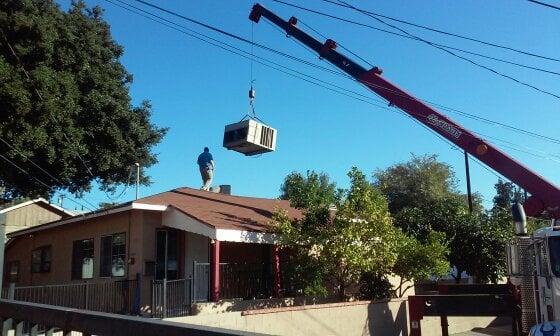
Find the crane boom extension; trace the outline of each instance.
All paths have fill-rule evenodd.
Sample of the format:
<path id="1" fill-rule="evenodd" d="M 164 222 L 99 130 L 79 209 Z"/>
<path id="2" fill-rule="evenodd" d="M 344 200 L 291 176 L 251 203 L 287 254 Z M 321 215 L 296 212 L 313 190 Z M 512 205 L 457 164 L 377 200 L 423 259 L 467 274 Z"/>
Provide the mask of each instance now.
<path id="1" fill-rule="evenodd" d="M 377 66 L 369 70 L 342 54 L 336 51 L 336 42 L 328 39 L 323 43 L 315 39 L 297 27 L 297 19 L 293 16 L 287 22 L 260 4 L 255 4 L 248 19 L 258 23 L 262 16 L 286 31 L 287 35 L 291 36 L 316 52 L 321 58 L 325 59 L 385 99 L 392 105 L 396 106 L 408 114 L 450 141 L 524 189 L 532 195 L 524 203 L 525 212 L 530 216 L 538 216 L 545 210 L 555 218 L 560 218 L 560 189 L 489 143 L 480 138 L 439 112 L 380 76 L 382 72 Z"/>

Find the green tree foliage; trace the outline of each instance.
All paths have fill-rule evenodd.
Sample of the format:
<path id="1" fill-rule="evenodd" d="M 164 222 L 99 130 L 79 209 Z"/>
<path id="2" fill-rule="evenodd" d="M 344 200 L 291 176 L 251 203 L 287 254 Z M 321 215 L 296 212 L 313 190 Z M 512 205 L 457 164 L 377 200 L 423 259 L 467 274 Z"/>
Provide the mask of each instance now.
<path id="1" fill-rule="evenodd" d="M 413 237 L 402 234 L 399 240 L 398 258 L 391 272 L 400 278 L 399 284 L 394 290 L 394 295 L 401 298 L 413 285 L 413 281 L 428 280 L 434 277 L 439 277 L 449 273 L 450 268 L 449 263 L 446 258 L 449 252 L 447 246 L 445 234 L 431 230 L 426 237 L 426 242 L 422 243 Z"/>
<path id="2" fill-rule="evenodd" d="M 352 285 L 357 285 L 361 275 L 365 272 L 380 274 L 389 273 L 397 258 L 397 240 L 400 232 L 393 227 L 385 198 L 366 178 L 364 174 L 354 167 L 348 174 L 351 184 L 349 189 L 334 192 L 334 188 L 330 188 L 336 211 L 329 212 L 330 204 L 326 203 L 318 207 L 314 206 L 317 202 L 308 202 L 313 205 L 306 209 L 304 218 L 300 220 L 290 220 L 285 213 L 280 212 L 275 215 L 274 221 L 278 230 L 282 237 L 283 244 L 308 257 L 313 264 L 323 271 L 323 281 L 331 282 L 341 300 L 345 298 L 347 288 Z"/>
<path id="3" fill-rule="evenodd" d="M 417 156 L 413 155 L 410 161 L 396 164 L 384 170 L 377 170 L 374 174 L 375 184 L 387 198 L 391 213 L 394 214 L 405 208 L 416 207 L 421 207 L 428 202 L 435 199 L 439 199 L 457 195 L 457 181 L 454 173 L 450 166 L 444 163 L 438 161 L 436 155 L 428 156 Z"/>
<path id="4" fill-rule="evenodd" d="M 17 149 L 16 151 L 0 141 L 0 151 L 35 176 L 48 183 L 53 188 L 48 188 L 34 181 L 17 169 L 5 163 L 0 171 L 0 186 L 4 187 L 4 197 L 51 195 L 59 188 L 78 193 L 89 190 L 93 181 L 97 181 L 103 189 L 110 190 L 120 183 L 128 183 L 129 167 L 137 162 L 145 169 L 158 161 L 152 149 L 164 136 L 166 129 L 159 128 L 150 122 L 151 106 L 147 101 L 133 107 L 129 93 L 132 77 L 119 61 L 124 49 L 112 39 L 109 26 L 103 19 L 99 6 L 89 10 L 82 1 L 73 2 L 68 12 L 63 12 L 53 0 L 0 0 L 0 116 L 0 137 Z M 29 159 L 41 166 L 58 180 L 53 179 L 32 165 Z M 149 177 L 142 173 L 141 182 L 146 185 L 150 182 Z M 80 161 L 82 157 L 87 167 Z"/>
<path id="5" fill-rule="evenodd" d="M 397 164 L 383 171 L 377 171 L 374 175 L 376 179 L 375 183 L 388 197 L 396 226 L 417 239 L 424 244 L 428 243 L 431 230 L 444 233 L 449 249 L 448 260 L 456 269 L 454 276 L 457 282 L 461 282 L 461 274 L 464 270 L 479 282 L 497 282 L 505 271 L 505 246 L 509 240 L 512 228 L 509 210 L 511 202 L 522 195 L 519 191 L 513 189 L 513 185 L 500 182 L 496 185 L 497 195 L 494 200 L 495 204 L 492 210 L 486 211 L 479 196 L 474 198 L 473 212 L 470 213 L 465 196 L 458 193 L 456 179 L 451 167 L 438 161 L 436 156 L 427 156 L 419 157 L 413 156 L 409 162 Z"/>
<path id="6" fill-rule="evenodd" d="M 330 181 L 328 175 L 324 173 L 319 173 L 312 171 L 307 171 L 307 175 L 305 176 L 298 172 L 292 172 L 286 177 L 281 187 L 281 194 L 280 199 L 289 200 L 292 207 L 300 209 L 312 209 L 331 206 L 335 202 L 336 196 L 336 184 Z"/>

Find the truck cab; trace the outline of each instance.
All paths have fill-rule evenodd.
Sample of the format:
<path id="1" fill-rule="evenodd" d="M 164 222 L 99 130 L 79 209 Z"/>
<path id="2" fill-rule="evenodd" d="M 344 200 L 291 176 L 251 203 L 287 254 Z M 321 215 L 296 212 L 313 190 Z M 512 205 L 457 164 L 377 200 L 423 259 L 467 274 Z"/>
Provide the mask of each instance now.
<path id="1" fill-rule="evenodd" d="M 533 242 L 531 250 L 534 257 L 534 269 L 535 279 L 534 283 L 535 301 L 535 309 L 536 319 L 538 323 L 552 321 L 560 319 L 560 226 L 553 226 L 540 229 L 534 232 L 532 238 Z"/>

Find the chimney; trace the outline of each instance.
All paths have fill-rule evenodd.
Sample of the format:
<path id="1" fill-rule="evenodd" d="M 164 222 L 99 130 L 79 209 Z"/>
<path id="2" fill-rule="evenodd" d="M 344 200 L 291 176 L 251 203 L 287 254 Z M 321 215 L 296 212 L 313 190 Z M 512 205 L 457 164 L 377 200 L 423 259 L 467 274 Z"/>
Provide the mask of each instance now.
<path id="1" fill-rule="evenodd" d="M 231 195 L 231 185 L 220 185 L 219 188 L 219 193 L 230 195 Z"/>
<path id="2" fill-rule="evenodd" d="M 212 186 L 211 191 L 215 193 L 219 193 L 229 195 L 231 195 L 231 185 L 220 185 L 217 187 L 213 187 Z"/>

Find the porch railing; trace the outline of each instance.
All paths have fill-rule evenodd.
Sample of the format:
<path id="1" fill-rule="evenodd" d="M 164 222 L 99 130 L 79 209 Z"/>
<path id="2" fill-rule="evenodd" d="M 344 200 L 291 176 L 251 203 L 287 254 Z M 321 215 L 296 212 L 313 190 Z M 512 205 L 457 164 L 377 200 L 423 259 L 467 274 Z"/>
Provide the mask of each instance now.
<path id="1" fill-rule="evenodd" d="M 273 293 L 273 277 L 272 264 L 268 263 L 220 263 L 220 297 L 226 299 L 238 298 L 247 299 L 270 298 Z M 210 263 L 200 263 L 195 261 L 193 265 L 193 302 L 209 301 L 210 275 Z"/>
<path id="2" fill-rule="evenodd" d="M 12 286 L 2 290 L 2 298 L 9 298 L 17 301 L 30 302 L 64 307 L 96 311 L 120 314 L 138 314 L 140 306 L 140 293 L 139 278 L 132 280 L 123 280 L 94 283 L 87 282 L 70 284 L 16 287 Z"/>
<path id="3" fill-rule="evenodd" d="M 122 336 L 129 335 L 142 336 L 155 335 L 178 336 L 182 335 L 203 336 L 250 335 L 258 335 L 253 333 L 201 326 L 129 316 L 81 310 L 34 303 L 22 302 L 0 299 L 0 321 L 2 325 L 2 335 L 12 333 L 17 336 L 26 334 L 33 335 L 42 334 L 49 335 L 60 332 L 64 335 L 70 335 L 74 332 L 78 332 L 82 335 L 103 335 Z"/>
<path id="4" fill-rule="evenodd" d="M 192 300 L 192 281 L 191 277 L 186 279 L 170 280 L 156 280 L 152 282 L 152 291 L 151 306 L 152 317 L 161 318 L 185 316 L 190 315 Z"/>

